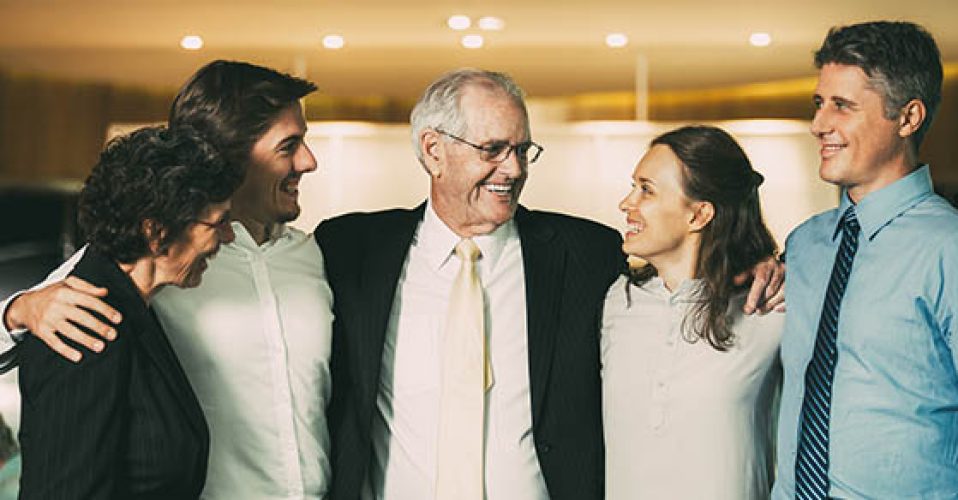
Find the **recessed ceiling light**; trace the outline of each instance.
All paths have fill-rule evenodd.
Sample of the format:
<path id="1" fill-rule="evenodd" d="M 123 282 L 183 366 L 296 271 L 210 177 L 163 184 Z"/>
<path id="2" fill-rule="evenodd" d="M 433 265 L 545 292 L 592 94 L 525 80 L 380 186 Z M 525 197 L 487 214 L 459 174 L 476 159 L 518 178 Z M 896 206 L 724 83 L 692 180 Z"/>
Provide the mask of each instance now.
<path id="1" fill-rule="evenodd" d="M 765 47 L 770 45 L 772 40 L 771 35 L 765 32 L 756 32 L 751 34 L 749 38 L 749 42 L 752 46 L 761 47 Z"/>
<path id="2" fill-rule="evenodd" d="M 202 48 L 204 43 L 201 37 L 196 35 L 186 35 L 181 39 L 180 44 L 183 49 L 190 50 L 198 50 Z"/>
<path id="3" fill-rule="evenodd" d="M 483 30 L 492 31 L 499 31 L 504 29 L 505 24 L 503 19 L 493 16 L 484 16 L 479 19 L 478 24 L 479 28 Z"/>
<path id="4" fill-rule="evenodd" d="M 334 50 L 343 48 L 345 43 L 344 39 L 341 35 L 335 34 L 330 34 L 323 37 L 322 43 L 325 48 Z"/>
<path id="5" fill-rule="evenodd" d="M 463 30 L 468 29 L 471 25 L 471 21 L 469 17 L 464 15 L 452 15 L 447 19 L 447 24 L 451 29 L 456 30 Z"/>
<path id="6" fill-rule="evenodd" d="M 625 47 L 628 43 L 628 38 L 625 34 L 621 33 L 611 33 L 606 36 L 605 43 L 606 41 L 607 46 L 614 48 Z"/>
<path id="7" fill-rule="evenodd" d="M 461 42 L 462 46 L 469 49 L 477 49 L 482 47 L 484 42 L 483 37 L 477 34 L 470 34 L 462 37 Z"/>

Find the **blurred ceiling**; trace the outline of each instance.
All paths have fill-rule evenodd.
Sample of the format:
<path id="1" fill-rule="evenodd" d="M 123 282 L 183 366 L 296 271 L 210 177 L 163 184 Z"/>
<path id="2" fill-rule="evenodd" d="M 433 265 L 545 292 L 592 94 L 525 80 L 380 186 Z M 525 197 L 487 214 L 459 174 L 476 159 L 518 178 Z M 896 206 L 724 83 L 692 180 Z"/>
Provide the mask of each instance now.
<path id="1" fill-rule="evenodd" d="M 167 90 L 178 87 L 196 68 L 215 57 L 247 60 L 305 76 L 317 82 L 328 95 L 415 97 L 434 77 L 454 67 L 471 66 L 507 71 L 535 97 L 634 89 L 637 61 L 645 61 L 652 91 L 710 87 L 812 75 L 811 56 L 830 26 L 874 19 L 908 19 L 924 25 L 936 36 L 946 61 L 958 61 L 958 0 L 793 0 L 670 0 L 666 1 L 626 0 L 357 0 L 336 2 L 321 0 L 0 0 L 0 70 L 86 81 L 101 81 Z M 453 14 L 500 16 L 506 29 L 496 32 L 465 31 L 485 35 L 485 47 L 473 50 L 460 47 L 461 34 L 446 27 L 446 18 Z M 182 35 L 202 35 L 206 46 L 197 52 L 179 48 Z M 630 37 L 627 47 L 613 49 L 605 46 L 605 35 L 618 31 Z M 343 35 L 346 46 L 338 51 L 322 48 L 321 37 L 333 33 Z M 762 48 L 748 45 L 749 34 L 759 31 L 771 33 L 772 45 Z"/>

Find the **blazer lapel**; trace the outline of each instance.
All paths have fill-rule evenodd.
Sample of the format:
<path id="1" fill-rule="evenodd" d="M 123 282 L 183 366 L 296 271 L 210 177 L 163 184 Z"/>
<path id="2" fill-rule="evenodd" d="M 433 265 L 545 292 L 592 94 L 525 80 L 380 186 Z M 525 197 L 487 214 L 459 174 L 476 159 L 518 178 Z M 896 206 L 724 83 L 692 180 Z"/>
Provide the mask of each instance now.
<path id="1" fill-rule="evenodd" d="M 566 257 L 565 249 L 555 242 L 555 230 L 520 205 L 515 216 L 521 242 L 525 278 L 529 367 L 533 425 L 539 421 L 552 362 L 555 339 L 559 325 L 558 321 L 561 309 L 562 284 L 564 280 Z"/>
<path id="2" fill-rule="evenodd" d="M 371 228 L 370 234 L 365 235 L 365 244 L 370 247 L 362 269 L 360 290 L 362 295 L 358 299 L 363 301 L 363 309 L 368 312 L 362 316 L 361 334 L 356 337 L 358 359 L 356 365 L 359 369 L 354 375 L 354 380 L 360 381 L 361 389 L 366 396 L 372 394 L 372 398 L 366 397 L 363 401 L 375 401 L 375 394 L 378 389 L 386 332 L 399 278 L 419 223 L 423 218 L 425 202 L 412 211 L 402 212 L 395 218 L 385 218 Z"/>
<path id="3" fill-rule="evenodd" d="M 208 432 L 204 416 L 189 382 L 154 314 L 143 301 L 130 278 L 121 271 L 112 260 L 93 250 L 88 250 L 88 264 L 81 261 L 81 265 L 97 266 L 110 282 L 106 283 L 112 295 L 125 312 L 122 327 L 132 333 L 131 338 L 139 343 L 150 359 L 154 362 L 161 377 L 169 387 L 171 393 L 181 407 L 201 438 L 208 439 Z"/>
<path id="4" fill-rule="evenodd" d="M 139 340 L 146 353 L 156 365 L 161 377 L 169 387 L 172 394 L 187 416 L 190 423 L 200 436 L 206 436 L 208 432 L 205 419 L 192 388 L 168 340 L 152 310 L 145 308 L 138 310 L 134 318 Z"/>

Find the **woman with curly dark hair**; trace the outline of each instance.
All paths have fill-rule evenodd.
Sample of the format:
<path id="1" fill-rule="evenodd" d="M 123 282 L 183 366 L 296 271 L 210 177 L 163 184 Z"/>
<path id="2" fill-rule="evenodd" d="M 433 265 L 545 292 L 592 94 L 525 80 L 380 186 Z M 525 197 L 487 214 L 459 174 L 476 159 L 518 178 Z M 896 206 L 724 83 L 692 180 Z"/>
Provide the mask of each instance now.
<path id="1" fill-rule="evenodd" d="M 781 374 L 776 360 L 784 315 L 743 316 L 746 289 L 735 285 L 735 277 L 775 253 L 776 244 L 763 223 L 757 189 L 762 180 L 734 139 L 716 127 L 694 126 L 676 129 L 655 138 L 633 173 L 633 189 L 619 205 L 629 223 L 622 250 L 646 263 L 612 285 L 606 299 L 601 340 L 604 418 L 607 453 L 607 499 L 671 498 L 748 499 L 768 498 L 772 477 L 772 402 Z"/>
<path id="2" fill-rule="evenodd" d="M 224 162 L 212 147 L 188 129 L 170 131 L 159 127 L 142 129 L 109 143 L 87 180 L 79 199 L 79 224 L 90 245 L 71 274 L 108 290 L 107 302 L 123 315 L 116 340 L 107 344 L 100 356 L 84 356 L 77 364 L 63 358 L 29 334 L 19 347 L 22 411 L 21 442 L 23 466 L 20 498 L 197 499 L 205 482 L 209 436 L 204 416 L 188 381 L 149 303 L 154 294 L 163 286 L 193 287 L 199 284 L 208 259 L 217 253 L 220 243 L 234 239 L 229 223 L 230 196 L 242 180 L 242 172 Z"/>

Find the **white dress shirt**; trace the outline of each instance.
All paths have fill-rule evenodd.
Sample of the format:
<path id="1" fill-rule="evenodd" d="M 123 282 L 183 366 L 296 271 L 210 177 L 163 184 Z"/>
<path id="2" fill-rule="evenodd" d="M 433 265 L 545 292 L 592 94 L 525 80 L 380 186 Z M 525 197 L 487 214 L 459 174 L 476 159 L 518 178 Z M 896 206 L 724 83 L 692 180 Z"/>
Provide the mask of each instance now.
<path id="1" fill-rule="evenodd" d="M 743 316 L 741 309 L 743 297 L 733 299 L 729 309 L 732 313 L 733 346 L 721 353 L 704 340 L 688 341 L 681 328 L 690 306 L 696 301 L 701 281 L 685 280 L 673 294 L 657 276 L 640 287 L 630 286 L 627 297 L 624 275 L 610 287 L 605 303 L 601 341 L 604 428 L 606 445 L 606 491 L 608 500 L 657 499 L 759 500 L 769 497 L 774 463 L 773 402 L 780 378 L 778 351 L 785 314 Z"/>
<path id="2" fill-rule="evenodd" d="M 240 222 L 232 223 L 236 241 L 222 246 L 218 254 L 211 260 L 199 287 L 191 289 L 165 287 L 150 301 L 188 377 L 205 414 L 211 437 L 208 476 L 201 498 L 230 500 L 319 499 L 325 495 L 330 481 L 329 440 L 325 411 L 330 395 L 329 357 L 331 349 L 332 295 L 326 280 L 322 254 L 311 237 L 293 228 L 282 227 L 276 237 L 258 246 Z M 67 275 L 82 254 L 82 249 L 47 279 L 57 280 Z"/>
<path id="3" fill-rule="evenodd" d="M 461 264 L 452 251 L 460 239 L 438 218 L 429 202 L 400 277 L 387 329 L 373 434 L 374 458 L 364 497 L 400 500 L 408 499 L 427 500 L 435 498 L 436 462 L 440 384 L 440 349 L 451 287 Z M 548 495 L 533 443 L 527 339 L 525 289 L 520 241 L 514 222 L 510 221 L 490 234 L 473 238 L 482 253 L 478 266 L 485 297 L 486 330 L 494 382 L 486 397 L 485 478 L 486 498 L 492 500 L 547 499 Z"/>

